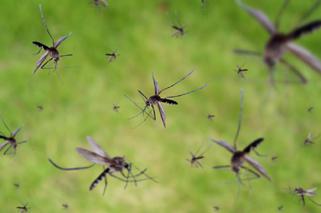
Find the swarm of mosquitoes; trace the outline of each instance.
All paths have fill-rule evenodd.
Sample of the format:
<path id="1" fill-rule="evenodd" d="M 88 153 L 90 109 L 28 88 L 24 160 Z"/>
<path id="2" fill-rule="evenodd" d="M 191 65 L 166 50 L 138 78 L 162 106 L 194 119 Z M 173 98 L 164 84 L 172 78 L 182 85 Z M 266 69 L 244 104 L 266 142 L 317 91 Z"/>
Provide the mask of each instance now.
<path id="1" fill-rule="evenodd" d="M 316 20 L 302 24 L 315 10 L 319 5 L 321 0 L 316 0 L 315 4 L 299 19 L 298 24 L 286 33 L 279 32 L 280 19 L 290 0 L 284 0 L 282 5 L 277 14 L 273 24 L 264 13 L 247 5 L 240 0 L 235 0 L 236 3 L 251 16 L 258 21 L 269 34 L 269 38 L 265 45 L 263 53 L 255 51 L 240 49 L 235 49 L 235 53 L 248 55 L 262 58 L 269 71 L 271 84 L 275 83 L 274 73 L 276 69 L 276 65 L 280 63 L 288 69 L 299 79 L 301 83 L 307 83 L 305 76 L 294 66 L 284 59 L 284 53 L 290 52 L 317 73 L 321 74 L 321 62 L 311 53 L 306 49 L 294 43 L 297 39 L 318 29 L 321 27 L 321 20 Z M 63 171 L 76 171 L 90 169 L 96 165 L 101 165 L 102 171 L 93 180 L 88 187 L 91 192 L 100 182 L 104 181 L 103 195 L 108 187 L 108 180 L 112 179 L 124 182 L 124 189 L 129 184 L 137 185 L 138 182 L 149 181 L 157 182 L 154 177 L 147 174 L 147 168 L 141 170 L 123 156 L 111 156 L 106 152 L 96 142 L 92 137 L 88 136 L 86 139 L 91 147 L 91 150 L 79 147 L 76 148 L 77 153 L 91 163 L 90 165 L 74 167 L 62 167 L 50 158 L 48 159 L 50 164 L 56 168 Z M 242 124 L 244 93 L 241 89 L 240 102 L 240 108 L 238 124 L 232 145 L 224 140 L 211 139 L 212 143 L 204 149 L 201 145 L 195 152 L 190 151 L 190 156 L 187 161 L 193 168 L 203 168 L 202 162 L 205 158 L 205 154 L 213 143 L 218 145 L 227 150 L 232 155 L 228 164 L 224 165 L 215 165 L 212 169 L 230 169 L 235 175 L 239 184 L 243 184 L 244 182 L 263 177 L 269 181 L 273 180 L 262 165 L 250 155 L 254 153 L 259 157 L 265 156 L 255 151 L 264 141 L 264 137 L 259 137 L 255 139 L 242 149 L 239 149 L 237 143 Z M 163 128 L 167 127 L 165 110 L 163 105 L 178 105 L 176 98 L 191 94 L 206 88 L 207 84 L 198 87 L 189 91 L 173 95 L 163 95 L 164 92 L 176 86 L 192 75 L 193 71 L 191 71 L 173 83 L 161 89 L 154 74 L 152 75 L 153 91 L 150 95 L 146 95 L 142 90 L 138 89 L 138 93 L 143 100 L 143 104 L 139 104 L 128 96 L 125 97 L 140 111 L 136 114 L 129 118 L 132 119 L 142 115 L 143 120 L 139 125 L 143 123 L 149 118 L 156 121 L 157 109 Z M 51 45 L 47 45 L 39 41 L 31 42 L 39 48 L 37 54 L 44 51 L 37 61 L 32 74 L 36 74 L 38 70 L 42 70 L 47 69 L 56 71 L 58 68 L 58 63 L 62 57 L 72 56 L 72 54 L 61 54 L 58 49 L 66 39 L 70 37 L 71 33 L 63 36 L 55 40 L 48 28 L 42 6 L 39 4 L 40 15 L 42 24 L 51 41 Z M 17 137 L 21 129 L 20 127 L 12 131 L 4 120 L 1 118 L 3 125 L 7 132 L 0 132 L 0 151 L 3 151 L 3 155 L 15 155 L 18 145 L 28 142 L 26 140 L 18 140 Z M 317 206 L 321 206 L 321 204 L 310 198 L 316 195 L 316 188 L 305 189 L 301 187 L 296 187 L 290 192 L 300 197 L 303 206 L 307 199 Z M 172 36 L 177 37 L 181 37 L 185 35 L 186 31 L 185 27 L 179 24 L 171 25 L 173 31 Z M 115 61 L 120 54 L 115 51 L 104 53 L 109 63 Z M 237 66 L 236 73 L 240 78 L 245 78 L 245 74 L 249 71 L 247 67 Z M 305 145 L 314 144 L 314 141 L 320 136 L 314 136 L 310 132 L 304 141 Z M 108 7 L 108 0 L 93 0 L 92 3 L 96 6 Z M 15 207 L 21 212 L 27 212 L 31 208 L 26 204 L 21 206 Z M 114 103 L 112 110 L 119 113 L 120 106 Z M 215 116 L 214 114 L 207 114 L 207 120 L 213 120 Z M 61 205 L 65 209 L 70 208 L 66 202 Z M 201 0 L 202 7 L 206 6 L 207 0 Z M 220 206 L 214 206 L 213 211 L 220 211 Z M 37 107 L 38 111 L 43 111 L 43 106 L 39 105 Z M 282 204 L 276 208 L 280 211 L 284 208 Z M 252 176 L 243 178 L 244 173 L 248 173 Z M 279 156 L 272 156 L 272 161 L 276 160 Z M 312 106 L 306 111 L 310 112 L 314 109 Z M 20 188 L 20 184 L 15 183 L 16 188 Z"/>

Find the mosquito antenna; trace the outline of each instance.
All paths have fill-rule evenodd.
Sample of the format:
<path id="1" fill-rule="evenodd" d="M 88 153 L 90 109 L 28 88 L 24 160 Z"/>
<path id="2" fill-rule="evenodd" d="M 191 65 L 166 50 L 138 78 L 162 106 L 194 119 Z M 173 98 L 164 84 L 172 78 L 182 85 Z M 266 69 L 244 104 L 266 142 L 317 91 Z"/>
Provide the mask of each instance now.
<path id="1" fill-rule="evenodd" d="M 43 11 L 42 6 L 43 5 L 39 4 L 39 8 L 42 22 L 43 25 L 46 30 L 52 41 L 53 47 L 54 45 L 54 39 L 49 30 L 45 19 Z"/>
<path id="2" fill-rule="evenodd" d="M 142 97 L 146 100 L 149 99 L 147 97 L 142 91 L 138 90 L 137 90 Z"/>
<path id="3" fill-rule="evenodd" d="M 174 98 L 179 97 L 193 93 L 206 87 L 207 87 L 207 84 L 204 84 L 204 85 L 188 92 L 182 94 L 171 96 L 164 97 L 167 98 Z"/>
<path id="4" fill-rule="evenodd" d="M 233 141 L 233 145 L 236 150 L 237 150 L 237 140 L 239 136 L 241 128 L 242 121 L 243 111 L 244 97 L 244 93 L 243 89 L 241 89 L 240 94 L 240 108 L 239 117 L 237 130 Z"/>
<path id="5" fill-rule="evenodd" d="M 282 15 L 284 11 L 287 7 L 290 0 L 284 0 L 282 5 L 279 10 L 276 17 L 275 21 L 274 25 L 275 23 L 275 28 L 278 29 L 279 27 L 280 22 L 281 18 Z"/>
<path id="6" fill-rule="evenodd" d="M 302 15 L 298 22 L 298 23 L 302 22 L 310 16 L 311 16 L 314 11 L 320 6 L 321 0 L 316 0 L 314 4 Z"/>
<path id="7" fill-rule="evenodd" d="M 184 76 L 176 82 L 160 90 L 159 93 L 160 94 L 164 91 L 168 89 L 173 87 L 174 86 L 178 84 L 184 80 L 191 75 L 194 71 L 189 72 L 187 75 Z"/>
<path id="8" fill-rule="evenodd" d="M 96 164 L 90 164 L 92 165 L 82 167 L 66 168 L 60 166 L 54 162 L 49 158 L 50 159 L 48 159 L 51 164 L 55 167 L 61 170 L 69 171 L 76 170 L 82 170 L 90 168 L 94 166 Z"/>

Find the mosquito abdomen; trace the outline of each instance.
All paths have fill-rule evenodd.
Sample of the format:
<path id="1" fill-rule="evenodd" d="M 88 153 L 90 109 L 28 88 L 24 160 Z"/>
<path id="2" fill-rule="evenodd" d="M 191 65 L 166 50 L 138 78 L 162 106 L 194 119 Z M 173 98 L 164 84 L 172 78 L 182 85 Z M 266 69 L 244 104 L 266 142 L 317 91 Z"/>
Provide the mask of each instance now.
<path id="1" fill-rule="evenodd" d="M 169 104 L 175 105 L 179 104 L 175 101 L 170 99 L 163 98 L 162 100 L 161 98 L 161 102 L 162 102 Z"/>
<path id="2" fill-rule="evenodd" d="M 93 190 L 96 186 L 106 175 L 110 170 L 110 168 L 105 169 L 95 180 L 94 180 L 90 186 L 89 190 Z"/>

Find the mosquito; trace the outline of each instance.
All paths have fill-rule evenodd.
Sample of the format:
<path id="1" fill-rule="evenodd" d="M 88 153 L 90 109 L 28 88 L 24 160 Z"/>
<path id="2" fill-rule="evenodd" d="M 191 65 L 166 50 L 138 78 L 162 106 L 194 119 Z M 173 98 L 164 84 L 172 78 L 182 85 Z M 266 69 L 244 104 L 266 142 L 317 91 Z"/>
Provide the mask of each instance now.
<path id="1" fill-rule="evenodd" d="M 270 176 L 267 173 L 263 167 L 256 161 L 250 157 L 247 155 L 249 155 L 251 151 L 255 151 L 255 148 L 261 144 L 263 142 L 264 138 L 257 138 L 242 150 L 238 150 L 237 147 L 237 140 L 240 132 L 242 120 L 243 106 L 243 90 L 241 90 L 241 95 L 239 120 L 237 129 L 236 134 L 234 138 L 233 146 L 224 141 L 219 141 L 212 139 L 212 141 L 221 146 L 227 150 L 232 153 L 231 162 L 230 160 L 230 165 L 227 165 L 215 166 L 212 168 L 217 169 L 231 168 L 234 173 L 235 173 L 237 177 L 239 182 L 242 183 L 241 179 L 239 175 L 241 169 L 245 170 L 248 172 L 252 173 L 255 177 L 255 178 L 259 178 L 260 174 L 269 180 L 271 180 Z M 253 171 L 251 168 L 244 166 L 245 161 L 246 162 L 253 167 Z"/>
<path id="2" fill-rule="evenodd" d="M 279 20 L 283 12 L 287 6 L 290 0 L 284 0 L 284 2 L 278 13 L 275 23 L 272 23 L 265 14 L 261 11 L 250 7 L 245 4 L 240 0 L 236 0 L 239 6 L 243 9 L 250 15 L 258 21 L 265 29 L 269 33 L 270 37 L 265 46 L 264 54 L 254 51 L 236 49 L 235 52 L 241 54 L 245 54 L 254 56 L 263 57 L 264 63 L 268 66 L 270 73 L 270 81 L 274 84 L 274 69 L 275 65 L 279 62 L 288 68 L 294 74 L 300 79 L 301 83 L 307 83 L 306 79 L 301 72 L 283 58 L 283 56 L 286 52 L 290 52 L 306 64 L 315 71 L 321 75 L 321 62 L 313 55 L 306 49 L 294 43 L 294 41 L 298 39 L 304 35 L 308 34 L 321 27 L 321 20 L 316 20 L 300 26 L 294 29 L 287 33 L 282 33 L 278 31 Z M 302 21 L 312 14 L 313 11 L 319 6 L 320 0 L 316 0 L 316 2 L 305 15 L 301 18 L 301 22 Z"/>
<path id="3" fill-rule="evenodd" d="M 279 205 L 277 209 L 279 210 L 277 211 L 282 211 L 284 207 L 285 206 L 281 205 L 280 206 Z"/>
<path id="4" fill-rule="evenodd" d="M 113 111 L 115 112 L 119 112 L 120 106 L 116 104 L 113 104 Z"/>
<path id="5" fill-rule="evenodd" d="M 314 144 L 315 139 L 319 138 L 320 136 L 321 135 L 313 136 L 313 134 L 311 132 L 309 133 L 308 134 L 304 141 L 304 145 L 309 145 Z"/>
<path id="6" fill-rule="evenodd" d="M 100 6 L 107 7 L 108 5 L 108 1 L 106 0 L 93 0 L 93 4 L 96 6 Z"/>
<path id="7" fill-rule="evenodd" d="M 190 159 L 186 159 L 191 165 L 193 167 L 200 168 L 200 167 L 202 168 L 203 167 L 200 161 L 205 158 L 204 154 L 206 153 L 209 147 L 207 147 L 207 149 L 201 153 L 199 153 L 202 147 L 201 145 L 195 153 L 191 152 L 190 153 L 191 158 Z"/>
<path id="8" fill-rule="evenodd" d="M 145 102 L 145 105 L 143 109 L 130 99 L 129 100 L 134 103 L 136 107 L 138 107 L 141 111 L 136 115 L 133 118 L 137 116 L 146 112 L 146 109 L 150 107 L 152 110 L 152 116 L 151 114 L 147 112 L 147 116 L 148 115 L 144 121 L 149 117 L 153 119 L 154 120 L 156 120 L 156 115 L 154 105 L 157 105 L 160 115 L 164 128 L 166 128 L 166 116 L 162 103 L 165 103 L 171 105 L 176 105 L 179 103 L 172 99 L 175 98 L 187 95 L 193 93 L 206 87 L 207 83 L 202 86 L 188 92 L 182 93 L 182 94 L 163 97 L 160 96 L 162 92 L 163 92 L 173 87 L 181 82 L 191 75 L 194 71 L 191 71 L 176 82 L 162 89 L 160 89 L 157 81 L 154 76 L 155 75 L 152 76 L 154 87 L 154 94 L 148 98 L 141 90 L 137 90 L 142 97 Z"/>
<path id="9" fill-rule="evenodd" d="M 104 54 L 107 56 L 108 60 L 109 63 L 114 62 L 112 61 L 116 60 L 116 58 L 120 55 L 114 51 L 112 52 Z"/>
<path id="10" fill-rule="evenodd" d="M 52 165 L 61 170 L 68 170 L 66 171 L 77 170 L 87 169 L 97 164 L 101 164 L 104 168 L 103 172 L 92 182 L 89 188 L 90 191 L 94 189 L 100 181 L 105 180 L 105 184 L 103 192 L 104 195 L 107 185 L 107 175 L 108 175 L 126 183 L 125 188 L 129 182 L 137 184 L 137 182 L 148 180 L 156 181 L 145 173 L 147 169 L 145 169 L 136 174 L 132 174 L 132 164 L 127 162 L 124 157 L 115 156 L 117 157 L 111 157 L 96 143 L 92 137 L 88 136 L 87 139 L 88 142 L 92 148 L 93 151 L 78 147 L 77 146 L 76 151 L 83 157 L 94 164 L 89 166 L 72 168 L 64 168 L 55 163 L 50 159 L 48 160 Z M 119 173 L 123 176 L 121 178 L 113 173 Z M 139 179 L 135 179 L 140 176 L 145 175 L 145 178 Z M 127 169 L 127 174 L 123 172 Z M 107 168 L 104 167 L 107 166 Z"/>
<path id="11" fill-rule="evenodd" d="M 66 203 L 63 203 L 62 206 L 64 209 L 68 209 L 69 207 L 70 206 Z"/>
<path id="12" fill-rule="evenodd" d="M 28 140 L 19 141 L 18 142 L 16 138 L 21 129 L 22 128 L 17 128 L 16 130 L 12 132 L 6 123 L 3 119 L 1 119 L 4 125 L 7 130 L 9 135 L 7 137 L 4 133 L 0 132 L 0 140 L 2 140 L 5 142 L 1 142 L 0 145 L 0 151 L 7 147 L 3 154 L 5 155 L 8 154 L 9 150 L 12 148 L 15 154 L 18 145 L 28 142 L 26 141 Z"/>
<path id="13" fill-rule="evenodd" d="M 311 106 L 309 107 L 308 107 L 307 111 L 311 113 L 314 109 L 314 108 L 315 107 Z"/>
<path id="14" fill-rule="evenodd" d="M 25 213 L 29 211 L 30 207 L 28 207 L 28 203 L 24 204 L 23 206 L 19 206 L 15 207 L 20 210 L 18 211 L 21 213 Z"/>
<path id="15" fill-rule="evenodd" d="M 302 204 L 304 207 L 305 203 L 305 198 L 309 199 L 312 203 L 318 206 L 321 206 L 321 204 L 311 199 L 310 197 L 312 197 L 316 195 L 316 192 L 315 192 L 317 188 L 305 189 L 304 189 L 301 187 L 296 187 L 298 188 L 294 188 L 293 193 L 297 195 L 301 198 Z"/>
<path id="16" fill-rule="evenodd" d="M 37 105 L 37 107 L 35 107 L 39 110 L 37 111 L 43 111 L 44 107 L 41 105 Z"/>
<path id="17" fill-rule="evenodd" d="M 237 66 L 237 67 L 236 71 L 238 76 L 242 78 L 243 78 L 246 76 L 243 74 L 249 70 L 246 68 L 242 68 L 241 66 Z"/>
<path id="18" fill-rule="evenodd" d="M 216 116 L 212 114 L 208 114 L 208 117 L 207 115 L 208 120 L 211 120 L 212 121 L 215 117 Z"/>
<path id="19" fill-rule="evenodd" d="M 32 43 L 38 47 L 39 47 L 39 51 L 35 54 L 39 54 L 44 49 L 44 53 L 36 63 L 36 67 L 33 72 L 34 75 L 36 73 L 38 69 L 53 69 L 45 66 L 50 62 L 53 61 L 54 65 L 54 70 L 58 69 L 57 68 L 58 62 L 60 58 L 68 56 L 72 56 L 72 54 L 67 54 L 61 55 L 58 50 L 58 48 L 64 40 L 65 41 L 68 37 L 72 34 L 70 34 L 63 36 L 56 41 L 54 39 L 48 28 L 41 5 L 39 5 L 40 13 L 42 21 L 42 23 L 52 42 L 52 46 L 50 47 L 38 41 L 33 41 Z M 49 59 L 46 58 L 50 57 L 49 58 Z"/>
<path id="20" fill-rule="evenodd" d="M 177 37 L 181 37 L 185 35 L 185 31 L 186 32 L 184 27 L 180 25 L 172 25 L 172 28 L 174 32 L 173 32 L 172 36 Z"/>

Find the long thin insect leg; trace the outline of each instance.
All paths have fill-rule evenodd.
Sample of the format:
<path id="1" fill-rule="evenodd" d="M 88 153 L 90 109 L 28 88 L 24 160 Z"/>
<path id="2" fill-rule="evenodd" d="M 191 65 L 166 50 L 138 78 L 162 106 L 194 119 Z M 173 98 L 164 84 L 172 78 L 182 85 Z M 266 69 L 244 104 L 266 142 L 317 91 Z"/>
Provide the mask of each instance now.
<path id="1" fill-rule="evenodd" d="M 53 58 L 48 59 L 43 65 L 42 64 L 40 68 L 43 69 L 51 69 L 53 68 L 49 68 L 45 67 L 49 62 L 53 60 Z"/>
<path id="2" fill-rule="evenodd" d="M 27 143 L 29 141 L 25 140 L 23 141 L 17 142 L 18 146 L 20 144 Z"/>
<path id="3" fill-rule="evenodd" d="M 302 84 L 308 83 L 307 82 L 307 81 L 303 74 L 295 67 L 291 64 L 286 61 L 287 60 L 281 59 L 280 62 L 284 65 L 299 78 Z"/>
<path id="4" fill-rule="evenodd" d="M 278 29 L 279 29 L 279 26 L 281 18 L 282 15 L 287 6 L 288 6 L 289 0 L 284 0 L 282 5 L 279 10 L 275 20 L 275 28 Z"/>
<path id="5" fill-rule="evenodd" d="M 234 49 L 234 53 L 239 54 L 254 56 L 260 57 L 263 55 L 259 52 L 249 50 L 239 49 Z"/>
<path id="6" fill-rule="evenodd" d="M 10 129 L 2 117 L 3 116 L 0 116 L 3 123 L 9 134 L 11 134 L 11 130 Z"/>
<path id="7" fill-rule="evenodd" d="M 105 193 L 107 186 L 108 183 L 106 175 L 104 177 L 104 183 L 103 194 L 104 197 Z M 103 167 L 103 170 L 105 170 L 105 167 Z"/>
<path id="8" fill-rule="evenodd" d="M 240 108 L 239 117 L 237 129 L 233 142 L 234 149 L 237 149 L 237 141 L 240 133 L 242 122 L 243 113 L 244 101 L 244 93 L 243 89 L 241 89 L 240 94 Z"/>
<path id="9" fill-rule="evenodd" d="M 252 170 L 244 166 L 242 166 L 240 167 L 247 171 L 253 174 L 256 178 L 260 178 L 260 175 L 255 172 Z"/>
<path id="10" fill-rule="evenodd" d="M 1 152 L 8 144 L 9 146 L 9 143 L 8 142 L 4 142 L 7 143 L 3 145 L 0 149 Z"/>
<path id="11" fill-rule="evenodd" d="M 206 87 L 207 87 L 207 84 L 204 84 L 204 85 L 188 92 L 177 95 L 170 96 L 164 97 L 167 98 L 174 98 L 183 96 L 193 93 Z"/>
<path id="12" fill-rule="evenodd" d="M 61 55 L 58 57 L 62 58 L 63 57 L 72 56 L 74 54 L 63 54 L 65 55 Z"/>
<path id="13" fill-rule="evenodd" d="M 316 9 L 320 6 L 321 0 L 316 0 L 314 4 L 305 12 L 299 20 L 298 23 L 302 22 L 310 16 L 311 16 L 314 11 L 316 11 Z"/>
<path id="14" fill-rule="evenodd" d="M 229 165 L 220 165 L 218 166 L 213 166 L 213 169 L 224 169 L 232 167 Z"/>
<path id="15" fill-rule="evenodd" d="M 4 155 L 6 155 L 10 149 L 12 147 L 13 147 L 11 144 L 10 145 L 5 151 L 3 154 Z"/>
<path id="16" fill-rule="evenodd" d="M 189 72 L 188 74 L 184 76 L 180 79 L 174 83 L 160 90 L 159 93 L 160 94 L 164 91 L 171 88 L 176 85 L 183 81 L 184 80 L 191 75 L 194 71 Z"/>
<path id="17" fill-rule="evenodd" d="M 304 195 L 301 195 L 301 200 L 304 207 L 305 205 L 305 200 Z"/>
<path id="18" fill-rule="evenodd" d="M 147 97 L 142 91 L 138 90 L 139 94 L 146 100 L 149 99 Z"/>
<path id="19" fill-rule="evenodd" d="M 50 159 L 48 159 L 51 164 L 55 167 L 61 170 L 69 171 L 78 170 L 82 170 L 90 168 L 94 166 L 96 164 L 90 164 L 92 165 L 82 167 L 66 168 L 60 166 L 54 162 L 49 158 Z"/>
<path id="20" fill-rule="evenodd" d="M 54 39 L 49 30 L 45 19 L 43 11 L 42 6 L 43 5 L 39 4 L 39 8 L 41 16 L 42 22 L 42 23 L 51 39 L 52 43 L 53 47 L 54 45 Z"/>
<path id="21" fill-rule="evenodd" d="M 152 110 L 153 114 L 153 116 L 152 114 L 153 118 L 152 116 L 153 120 L 156 120 L 156 114 L 155 109 L 153 105 L 151 105 Z"/>

